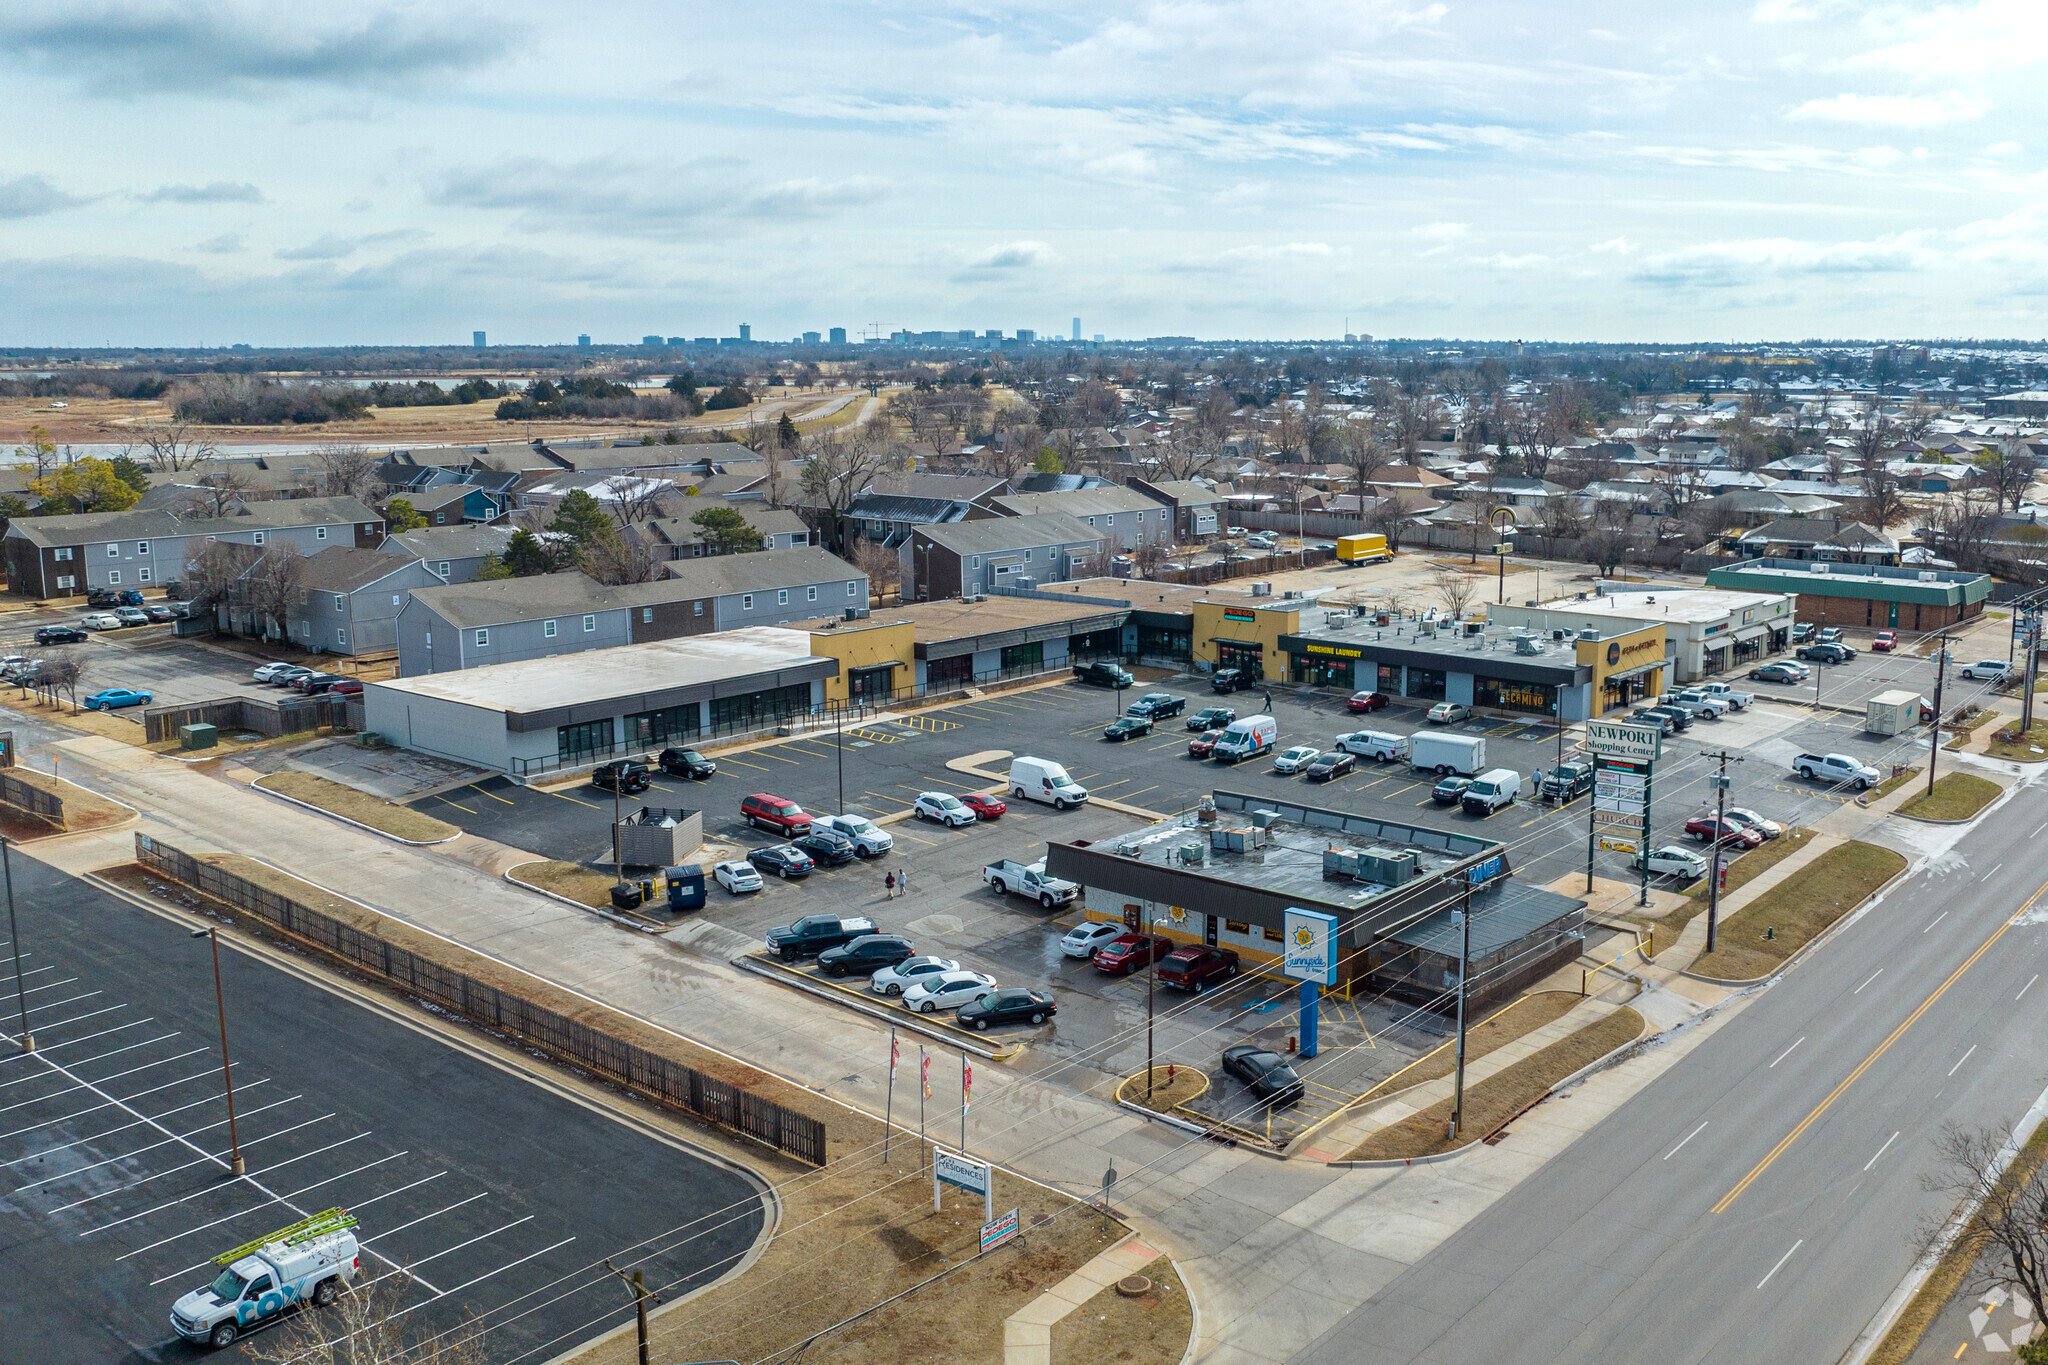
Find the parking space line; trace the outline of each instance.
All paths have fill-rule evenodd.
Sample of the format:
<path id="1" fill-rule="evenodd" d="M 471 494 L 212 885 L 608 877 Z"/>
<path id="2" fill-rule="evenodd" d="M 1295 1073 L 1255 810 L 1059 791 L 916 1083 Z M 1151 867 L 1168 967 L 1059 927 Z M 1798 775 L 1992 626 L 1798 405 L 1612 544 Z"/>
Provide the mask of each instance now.
<path id="1" fill-rule="evenodd" d="M 157 1241 L 137 1247 L 114 1258 L 116 1262 L 122 1261 L 261 1210 L 271 1204 L 290 1200 L 313 1190 L 409 1155 L 407 1150 L 382 1157 L 346 1172 L 317 1181 L 261 1203 L 172 1234 Z M 358 1209 L 439 1178 L 448 1172 L 443 1171 L 363 1201 L 351 1201 L 350 1207 Z M 210 1263 L 210 1260 L 174 1272 L 170 1275 L 152 1282 L 152 1286 L 188 1273 Z"/>
<path id="2" fill-rule="evenodd" d="M 56 982 L 28 988 L 20 993 L 24 995 L 37 993 L 44 990 L 53 989 L 65 985 L 76 983 L 80 978 L 72 977 Z"/>
<path id="3" fill-rule="evenodd" d="M 1157 788 L 1159 784 L 1153 786 L 1144 788 L 1134 792 L 1125 793 L 1120 799 L 1127 800 L 1133 799 Z"/>
<path id="4" fill-rule="evenodd" d="M 905 830 L 899 829 L 894 832 L 896 837 L 907 838 L 928 846 L 937 846 L 935 841 L 925 839 L 920 836 L 910 834 Z"/>
<path id="5" fill-rule="evenodd" d="M 6 989 L 11 987 L 17 979 L 25 981 L 29 977 L 42 973 L 57 970 L 55 964 L 47 966 L 39 967 L 20 973 L 19 979 L 11 972 L 5 979 L 5 985 L 0 987 L 0 989 Z M 30 956 L 25 953 L 24 957 Z"/>
<path id="6" fill-rule="evenodd" d="M 109 1196 L 137 1188 L 169 1175 L 188 1169 L 195 1165 L 204 1164 L 202 1159 L 181 1164 L 128 1183 L 108 1189 L 49 1211 L 53 1214 L 73 1209 Z M 228 1127 L 227 1119 L 223 1119 L 217 1122 L 177 1135 L 181 1137 L 189 1137 L 197 1134 Z M 249 1112 L 250 1116 L 297 1100 L 300 1096 L 293 1096 Z M 135 1156 L 167 1144 L 159 1143 L 128 1155 Z M 67 1174 L 75 1174 L 95 1168 L 89 1166 Z M 66 1177 L 52 1177 L 50 1183 Z M 112 1161 L 126 1160 L 125 1156 Z M 113 1164 L 111 1162 L 103 1162 L 99 1165 Z M 26 1186 L 22 1189 L 33 1188 L 33 1186 Z"/>
<path id="7" fill-rule="evenodd" d="M 424 1257 L 407 1262 L 404 1268 L 408 1269 L 429 1263 L 491 1237 L 534 1220 L 537 1215 L 529 1214 L 506 1224 Z M 374 1284 L 400 1271 L 394 1270 L 370 1282 Z"/>
<path id="8" fill-rule="evenodd" d="M 228 1127 L 228 1121 L 224 1118 L 214 1123 L 180 1133 L 174 1133 L 151 1120 L 145 1120 L 160 1131 L 166 1134 L 166 1141 L 68 1171 L 53 1175 L 17 1188 L 13 1193 L 18 1193 L 66 1179 L 100 1167 L 131 1159 L 159 1147 L 181 1142 L 194 1150 L 201 1150 L 187 1140 L 200 1134 L 214 1129 Z M 185 1167 L 175 1167 L 170 1170 L 160 1172 L 123 1186 L 117 1186 L 100 1192 L 79 1201 L 75 1204 L 65 1205 L 51 1212 L 58 1212 L 120 1192 L 125 1189 L 154 1180 Z M 290 1129 L 282 1130 L 278 1133 L 265 1135 L 265 1137 L 279 1136 L 310 1124 L 302 1124 Z M 263 1108 L 274 1108 L 280 1104 L 292 1102 L 301 1096 L 294 1096 Z M 250 1146 L 263 1139 L 253 1139 L 243 1146 Z M 211 1156 L 202 1150 L 201 1154 L 202 1158 Z"/>
<path id="9" fill-rule="evenodd" d="M 470 788 L 479 794 L 508 805 L 516 805 L 517 803 L 487 791 L 475 784 L 468 784 Z"/>
<path id="10" fill-rule="evenodd" d="M 764 772 L 771 771 L 756 764 L 749 763 L 736 757 L 725 755 L 718 761 L 735 763 Z"/>
<path id="11" fill-rule="evenodd" d="M 195 1080 L 206 1079 L 215 1073 L 210 1067 L 208 1070 L 155 1086 L 149 1089 L 129 1095 L 111 1103 L 123 1103 L 148 1096 L 166 1089 Z M 40 1100 L 32 1100 L 19 1102 L 5 1108 L 10 1109 L 41 1102 Z M 33 1131 L 30 1129 L 20 1129 L 14 1133 L 0 1134 L 0 1138 L 12 1137 L 21 1132 Z M 51 1096 L 41 1098 L 53 1098 L 57 1095 L 67 1093 L 70 1088 L 66 1090 L 56 1092 Z M 71 1117 L 77 1117 L 94 1111 L 89 1109 Z M 94 1109 L 108 1107 L 103 1105 L 94 1107 Z M 4 1108 L 0 1112 L 6 1112 Z"/>
<path id="12" fill-rule="evenodd" d="M 207 1052 L 207 1048 L 201 1047 L 170 1057 L 154 1061 L 100 1078 L 98 1083 L 103 1084 L 148 1070 L 156 1066 L 163 1065 Z M 34 1099 L 7 1106 L 10 1109 L 41 1102 L 76 1090 L 92 1088 L 87 1083 L 81 1083 L 64 1087 Z"/>
<path id="13" fill-rule="evenodd" d="M 603 809 L 594 803 L 586 801 L 557 792 L 552 792 L 548 794 L 564 800 L 580 804 L 592 809 Z"/>
<path id="14" fill-rule="evenodd" d="M 165 1209 L 189 1202 L 229 1186 L 225 1183 L 200 1190 L 109 1223 L 84 1230 L 78 1234 L 82 1238 L 139 1220 L 150 1216 Z M 367 1132 L 323 1148 L 316 1149 L 271 1166 L 250 1173 L 247 1178 L 252 1180 L 256 1177 L 290 1164 L 319 1155 L 328 1150 L 367 1135 Z M 266 1135 L 262 1138 L 241 1145 L 246 1149 L 255 1143 L 295 1131 L 335 1116 L 332 1113 L 279 1132 Z M 217 1159 L 227 1155 L 226 1153 L 216 1154 L 202 1152 L 202 1156 Z"/>
<path id="15" fill-rule="evenodd" d="M 162 1119 L 212 1101 L 226 1098 L 223 1091 L 118 1127 L 65 1143 L 55 1147 L 41 1149 L 19 1158 L 0 1162 L 0 1169 L 38 1160 L 81 1144 L 98 1140 L 154 1120 Z M 99 1110 L 109 1108 L 154 1092 L 146 1091 L 119 1101 L 112 1100 L 83 1111 L 78 1111 L 0 1135 L 1 1140 L 33 1132 L 52 1124 L 65 1123 Z M 154 1088 L 161 1090 L 184 1082 L 178 1081 Z"/>
<path id="16" fill-rule="evenodd" d="M 459 1201 L 383 1231 L 372 1237 L 363 1239 L 363 1244 L 368 1245 L 445 1213 L 487 1197 L 490 1191 L 485 1190 Z"/>
<path id="17" fill-rule="evenodd" d="M 56 1008 L 104 994 L 103 990 L 93 990 L 75 996 L 67 997 L 61 1000 L 38 1005 L 29 1009 L 28 1013 L 33 1014 L 43 1010 Z M 61 1025 L 50 1024 L 41 1027 L 56 1027 Z M 123 1006 L 118 1006 L 113 1008 L 124 1007 L 127 1002 L 123 1002 Z M 66 1023 L 76 1021 L 61 1021 Z"/>
<path id="18" fill-rule="evenodd" d="M 776 753 L 771 749 L 753 750 L 759 756 L 771 758 L 795 766 L 800 766 L 797 760 L 784 757 Z"/>
<path id="19" fill-rule="evenodd" d="M 96 1010 L 64 1020 L 39 1023 L 36 1027 L 46 1032 L 50 1030 L 126 1008 L 128 1004 L 124 1003 Z M 68 1000 L 29 1010 L 28 1013 L 33 1014 L 44 1008 L 55 1008 L 88 997 L 73 997 Z"/>
<path id="20" fill-rule="evenodd" d="M 441 1298 L 461 1292 L 485 1280 L 572 1243 L 576 1238 L 572 1236 L 524 1257 L 506 1264 L 445 1291 L 435 1291 L 433 1299 L 427 1300 L 425 1304 L 412 1305 L 391 1315 L 390 1321 L 404 1316 L 415 1308 L 425 1306 Z M 432 1288 L 425 1280 L 419 1280 L 422 1285 Z"/>
<path id="21" fill-rule="evenodd" d="M 476 811 L 446 798 L 437 796 L 435 799 L 443 804 L 472 815 L 477 815 Z"/>
<path id="22" fill-rule="evenodd" d="M 78 1065 L 112 1056 L 180 1036 L 177 1031 L 158 1036 L 158 1037 L 127 1045 L 72 1063 Z M 17 1055 L 34 1056 L 50 1052 L 73 1043 L 87 1041 L 113 1033 L 122 1031 L 135 1025 L 125 1025 L 96 1034 L 86 1035 L 78 1039 L 56 1043 L 45 1047 L 39 1044 L 36 1053 L 22 1054 Z M 40 1077 L 28 1076 L 5 1082 L 0 1082 L 0 1086 L 9 1086 Z M 153 1020 L 138 1021 L 146 1023 Z"/>

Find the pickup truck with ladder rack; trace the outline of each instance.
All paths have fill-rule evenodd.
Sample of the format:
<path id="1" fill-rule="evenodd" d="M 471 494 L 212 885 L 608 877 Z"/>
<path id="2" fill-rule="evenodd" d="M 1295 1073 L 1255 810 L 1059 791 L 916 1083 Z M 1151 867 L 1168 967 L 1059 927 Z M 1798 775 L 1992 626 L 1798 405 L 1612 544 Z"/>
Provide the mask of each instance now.
<path id="1" fill-rule="evenodd" d="M 178 1336 L 222 1349 L 246 1332 L 277 1319 L 289 1307 L 310 1301 L 322 1307 L 330 1303 L 359 1270 L 360 1246 L 353 1231 L 359 1220 L 341 1208 L 333 1208 L 306 1218 L 213 1258 L 213 1263 L 225 1267 L 210 1285 L 179 1297 L 170 1319 Z"/>

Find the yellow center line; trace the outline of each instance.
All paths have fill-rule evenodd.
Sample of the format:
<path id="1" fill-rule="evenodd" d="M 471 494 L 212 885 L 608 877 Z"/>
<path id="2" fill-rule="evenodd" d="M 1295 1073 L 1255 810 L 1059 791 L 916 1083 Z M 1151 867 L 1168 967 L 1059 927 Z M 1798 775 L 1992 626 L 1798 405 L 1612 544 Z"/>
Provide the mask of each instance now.
<path id="1" fill-rule="evenodd" d="M 1847 1089 L 1859 1079 L 1979 960 L 2026 914 L 2048 889 L 2045 883 L 1960 965 L 1789 1133 L 1731 1189 L 1710 1211 L 1716 1214 L 1724 1211 L 1786 1150 L 1817 1121 Z"/>
<path id="2" fill-rule="evenodd" d="M 498 796 L 479 787 L 474 784 L 469 784 L 471 789 L 478 792 L 479 794 L 499 801 L 504 804 L 513 805 L 516 803 L 505 798 Z"/>

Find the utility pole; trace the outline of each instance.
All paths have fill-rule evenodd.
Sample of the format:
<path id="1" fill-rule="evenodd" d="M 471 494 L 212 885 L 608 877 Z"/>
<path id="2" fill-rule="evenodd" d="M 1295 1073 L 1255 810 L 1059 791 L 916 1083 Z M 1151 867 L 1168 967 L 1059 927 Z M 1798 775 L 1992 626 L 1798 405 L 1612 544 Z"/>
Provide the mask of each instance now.
<path id="1" fill-rule="evenodd" d="M 1467 1036 L 1467 989 L 1469 973 L 1471 905 L 1472 886 L 1470 868 L 1465 873 L 1465 886 L 1463 896 L 1461 950 L 1458 981 L 1457 1017 L 1456 1074 L 1454 1101 L 1451 1122 L 1451 1136 L 1454 1140 L 1459 1134 L 1462 1126 Z"/>
<path id="2" fill-rule="evenodd" d="M 192 932 L 192 936 L 208 938 L 211 944 L 223 1062 L 223 1076 L 230 1132 L 231 1154 L 230 1175 L 238 1179 L 246 1173 L 245 1160 L 239 1148 L 225 1018 L 224 998 L 218 949 L 217 925 Z"/>
<path id="3" fill-rule="evenodd" d="M 1741 756 L 1732 756 L 1725 751 L 1718 754 L 1707 754 L 1702 756 L 1719 759 L 1719 771 L 1710 779 L 1716 792 L 1716 821 L 1710 865 L 1709 898 L 1706 953 L 1710 954 L 1715 951 L 1722 864 L 1722 832 L 1725 819 L 1725 801 L 1730 782 L 1725 772 L 1729 761 L 1742 762 Z"/>
<path id="4" fill-rule="evenodd" d="M 1945 632 L 1937 636 L 1937 675 L 1934 699 L 1934 717 L 1930 729 L 1930 751 L 1928 779 L 1928 791 L 1930 798 L 1933 791 L 1942 731 L 1942 701 L 1947 655 L 1947 636 Z"/>
<path id="5" fill-rule="evenodd" d="M 20 1026 L 20 1048 L 24 1053 L 35 1050 L 35 1043 L 26 1019 L 25 994 L 22 978 L 21 953 L 11 878 L 10 839 L 0 834 L 0 870 L 4 870 L 10 935 L 16 984 Z"/>
<path id="6" fill-rule="evenodd" d="M 2020 730 L 2023 737 L 2031 731 L 2034 706 L 2034 690 L 2039 670 L 2038 666 L 2040 617 L 2037 612 L 2031 610 L 2025 615 L 2023 625 L 2027 654 L 2022 673 L 2023 684 L 2022 711 Z"/>
<path id="7" fill-rule="evenodd" d="M 615 884 L 623 882 L 622 844 L 617 828 L 621 818 L 621 788 L 623 784 L 623 775 L 620 769 L 614 768 L 612 787 L 614 798 L 614 814 L 613 827 L 611 832 L 614 846 Z"/>
<path id="8" fill-rule="evenodd" d="M 1154 999 L 1156 976 L 1156 946 L 1152 940 L 1153 923 L 1148 903 L 1144 930 L 1148 956 L 1147 979 L 1147 1028 L 1146 1032 L 1147 1052 L 1147 1082 L 1146 1091 L 1148 1104 L 1153 1097 L 1153 1075 L 1154 1053 L 1153 1049 Z"/>
<path id="9" fill-rule="evenodd" d="M 838 812 L 843 813 L 847 810 L 844 796 L 844 755 L 843 722 L 845 709 L 843 705 L 835 711 L 835 747 L 837 770 Z M 851 695 L 849 682 L 849 701 Z"/>
<path id="10" fill-rule="evenodd" d="M 887 1087 L 885 1101 L 885 1124 L 883 1156 L 885 1167 L 888 1163 L 888 1151 L 890 1138 L 893 1132 L 893 1094 L 899 1058 L 899 1047 L 893 1023 L 890 1027 L 890 1051 Z"/>
<path id="11" fill-rule="evenodd" d="M 607 1257 L 604 1263 L 607 1269 L 627 1283 L 634 1295 L 639 1365 L 651 1365 L 646 1308 L 649 1301 L 660 1304 L 659 1294 L 645 1289 L 641 1270 L 636 1268 L 629 1274 L 618 1270 Z"/>

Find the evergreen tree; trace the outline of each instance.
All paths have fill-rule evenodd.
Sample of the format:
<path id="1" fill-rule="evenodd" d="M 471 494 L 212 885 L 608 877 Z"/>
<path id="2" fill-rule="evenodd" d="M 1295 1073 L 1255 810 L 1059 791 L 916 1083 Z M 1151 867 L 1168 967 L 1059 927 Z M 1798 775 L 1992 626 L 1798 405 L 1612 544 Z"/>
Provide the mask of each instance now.
<path id="1" fill-rule="evenodd" d="M 409 499 L 402 497 L 392 497 L 386 505 L 385 516 L 388 535 L 423 527 L 427 524 L 424 515 L 416 509 Z"/>

